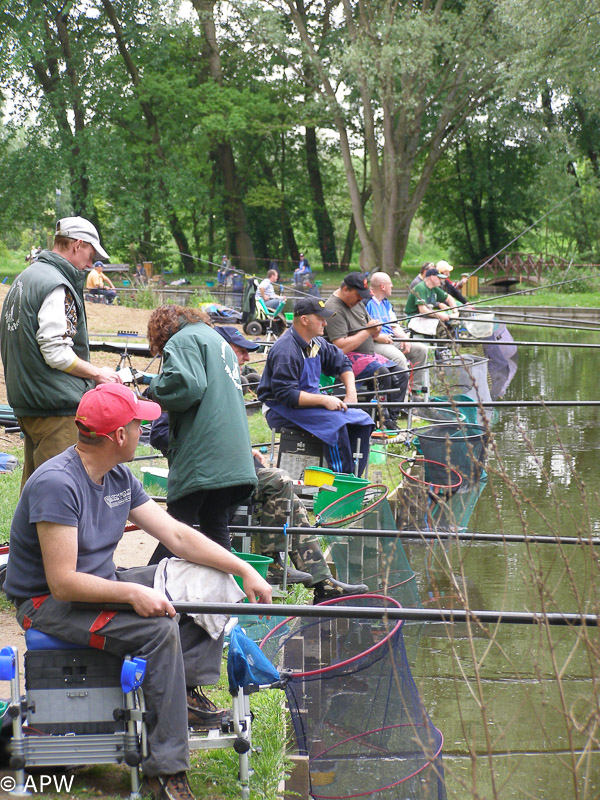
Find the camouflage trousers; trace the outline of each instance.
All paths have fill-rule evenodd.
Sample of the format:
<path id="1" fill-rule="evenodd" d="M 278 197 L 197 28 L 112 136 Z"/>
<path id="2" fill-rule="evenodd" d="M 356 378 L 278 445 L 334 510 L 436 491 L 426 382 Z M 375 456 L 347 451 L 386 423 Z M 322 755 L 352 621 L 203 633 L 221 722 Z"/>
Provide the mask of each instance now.
<path id="1" fill-rule="evenodd" d="M 292 518 L 294 527 L 310 527 L 306 510 L 294 492 L 291 478 L 285 471 L 275 468 L 264 468 L 257 471 L 258 482 L 253 498 L 262 504 L 261 524 L 265 526 L 283 526 L 288 520 L 289 501 L 292 500 Z M 313 578 L 315 583 L 324 580 L 331 575 L 315 534 L 304 535 L 296 534 L 291 537 L 289 548 L 290 557 L 296 569 L 308 572 Z M 285 537 L 283 533 L 279 534 L 259 533 L 260 553 L 268 556 L 285 550 Z"/>

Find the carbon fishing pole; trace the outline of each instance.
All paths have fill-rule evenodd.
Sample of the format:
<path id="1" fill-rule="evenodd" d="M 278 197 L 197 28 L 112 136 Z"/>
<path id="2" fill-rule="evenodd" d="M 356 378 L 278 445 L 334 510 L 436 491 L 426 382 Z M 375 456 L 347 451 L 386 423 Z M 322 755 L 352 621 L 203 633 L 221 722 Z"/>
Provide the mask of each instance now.
<path id="1" fill-rule="evenodd" d="M 504 295 L 494 295 L 488 298 L 470 302 L 467 305 L 471 307 L 480 305 L 484 303 L 494 302 L 509 298 L 513 298 L 520 295 L 533 293 L 537 291 L 544 290 L 585 280 L 597 280 L 599 278 L 587 275 L 576 278 L 544 285 L 514 292 L 508 293 Z M 431 315 L 431 311 L 413 315 L 401 317 L 396 320 L 398 322 L 421 317 L 426 317 Z"/>
<path id="2" fill-rule="evenodd" d="M 469 345 L 488 345 L 505 347 L 509 347 L 513 345 L 522 346 L 557 347 L 572 348 L 600 348 L 600 344 L 596 343 L 549 342 L 513 340 L 507 341 L 484 339 L 458 339 L 454 340 L 442 339 L 414 339 L 409 340 L 424 344 L 446 344 L 453 349 L 455 345 L 471 346 Z M 439 363 L 427 365 L 429 367 L 437 366 L 441 367 L 445 366 L 443 362 L 437 362 Z"/>
<path id="3" fill-rule="evenodd" d="M 438 540 L 467 542 L 472 541 L 479 542 L 541 544 L 554 544 L 600 546 L 600 538 L 596 537 L 587 538 L 530 534 L 532 535 L 472 532 L 430 531 L 384 529 L 339 528 L 312 526 L 311 530 L 318 531 L 319 535 L 330 536 L 356 536 L 366 538 L 391 538 L 403 540 L 418 541 Z M 234 534 L 267 534 L 306 535 L 308 529 L 304 527 L 295 527 L 247 525 L 233 525 L 229 525 L 229 531 Z"/>
<path id="4" fill-rule="evenodd" d="M 437 609 L 382 607 L 325 605 L 283 605 L 252 603 L 172 603 L 178 613 L 190 614 L 199 613 L 224 614 L 233 616 L 302 617 L 318 617 L 352 619 L 369 619 L 442 622 L 447 623 L 463 623 L 461 622 L 516 624 L 545 624 L 555 626 L 598 626 L 599 618 L 596 614 L 494 611 L 458 609 Z M 106 604 L 107 609 L 113 608 L 112 604 Z"/>
<path id="5" fill-rule="evenodd" d="M 528 408 L 543 407 L 547 408 L 570 407 L 595 407 L 600 406 L 600 400 L 533 400 L 515 401 L 511 400 L 469 401 L 437 401 L 421 400 L 419 401 L 381 401 L 381 407 L 393 407 L 400 406 L 404 408 L 414 408 L 433 406 L 437 408 L 452 407 L 505 408 Z M 369 402 L 359 402 L 355 403 L 347 403 L 347 408 L 361 408 L 367 410 L 372 409 L 374 404 Z"/>
<path id="6" fill-rule="evenodd" d="M 529 313 L 531 308 L 532 307 L 523 307 L 523 313 L 519 313 L 518 311 L 506 311 L 494 309 L 493 312 L 496 316 L 503 317 L 524 317 L 528 320 L 553 321 L 572 323 L 574 322 L 584 324 L 599 324 L 595 321 L 582 319 L 573 319 L 573 317 L 563 317 L 551 315 L 537 315 L 534 313 Z"/>
<path id="7" fill-rule="evenodd" d="M 491 256 L 474 270 L 468 277 L 472 277 L 474 275 L 481 269 L 488 264 L 495 258 L 519 239 L 526 233 L 542 221 L 549 215 L 566 202 L 576 195 L 575 194 L 581 190 L 578 186 L 571 194 L 557 203 L 547 212 L 524 230 L 507 244 Z"/>

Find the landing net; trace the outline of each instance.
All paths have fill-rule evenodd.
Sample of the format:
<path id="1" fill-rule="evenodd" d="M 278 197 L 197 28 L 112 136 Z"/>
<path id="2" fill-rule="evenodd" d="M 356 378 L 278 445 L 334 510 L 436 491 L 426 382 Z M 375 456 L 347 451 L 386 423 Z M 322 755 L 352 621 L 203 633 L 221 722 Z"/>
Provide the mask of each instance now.
<path id="1" fill-rule="evenodd" d="M 262 642 L 261 647 L 267 656 L 279 669 L 291 671 L 286 691 L 299 753 L 309 757 L 311 796 L 317 800 L 343 800 L 360 797 L 381 800 L 446 800 L 442 760 L 443 736 L 429 718 L 410 672 L 402 635 L 403 621 L 336 619 L 327 616 L 327 607 L 333 605 L 360 607 L 401 607 L 393 598 L 370 594 L 334 600 L 321 604 L 323 617 L 307 619 L 289 618 L 273 629 Z"/>

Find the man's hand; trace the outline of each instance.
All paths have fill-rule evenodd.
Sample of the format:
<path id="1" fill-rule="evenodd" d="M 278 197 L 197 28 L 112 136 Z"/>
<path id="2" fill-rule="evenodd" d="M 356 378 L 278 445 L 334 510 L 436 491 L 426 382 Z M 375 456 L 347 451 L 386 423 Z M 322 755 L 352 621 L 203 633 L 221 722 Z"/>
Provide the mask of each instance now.
<path id="1" fill-rule="evenodd" d="M 392 344 L 393 342 L 393 338 L 389 334 L 385 334 L 381 333 L 379 337 L 377 337 L 377 342 L 387 344 Z"/>
<path id="2" fill-rule="evenodd" d="M 331 395 L 320 395 L 321 399 L 320 406 L 326 409 L 334 411 L 341 410 L 347 410 L 345 403 L 341 398 Z"/>
<path id="3" fill-rule="evenodd" d="M 401 352 L 405 355 L 409 355 L 410 353 L 411 347 L 409 342 L 405 340 L 402 340 L 398 345 L 399 348 Z"/>
<path id="4" fill-rule="evenodd" d="M 258 460 L 263 466 L 266 466 L 266 460 L 264 456 L 258 449 L 254 448 L 252 448 L 252 456 Z"/>
<path id="5" fill-rule="evenodd" d="M 243 588 L 250 603 L 271 603 L 272 588 L 252 567 L 252 573 L 243 578 Z"/>
<path id="6" fill-rule="evenodd" d="M 355 388 L 348 390 L 344 398 L 344 403 L 347 404 L 358 403 L 357 393 Z"/>
<path id="7" fill-rule="evenodd" d="M 176 615 L 176 611 L 167 598 L 155 589 L 139 584 L 130 584 L 134 589 L 132 599 L 132 604 L 134 611 L 143 617 L 153 617 L 168 616 L 172 618 Z"/>
<path id="8" fill-rule="evenodd" d="M 380 335 L 381 333 L 382 325 L 378 325 L 371 327 L 367 328 L 368 331 L 370 335 L 373 339 L 377 339 Z"/>
<path id="9" fill-rule="evenodd" d="M 109 367 L 99 367 L 98 370 L 98 374 L 94 377 L 94 381 L 98 384 L 115 383 L 122 383 L 121 377 L 118 372 Z"/>

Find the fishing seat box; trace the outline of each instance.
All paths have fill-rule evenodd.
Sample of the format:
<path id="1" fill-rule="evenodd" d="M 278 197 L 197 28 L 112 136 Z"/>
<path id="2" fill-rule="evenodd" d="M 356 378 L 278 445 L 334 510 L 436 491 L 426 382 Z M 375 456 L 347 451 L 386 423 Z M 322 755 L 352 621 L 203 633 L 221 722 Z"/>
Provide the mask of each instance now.
<path id="1" fill-rule="evenodd" d="M 324 467 L 323 442 L 312 434 L 299 429 L 282 428 L 280 434 L 279 448 L 277 462 L 277 467 L 286 470 L 293 480 L 301 480 L 305 468 L 312 466 Z"/>
<path id="2" fill-rule="evenodd" d="M 100 734 L 124 731 L 124 723 L 114 721 L 113 710 L 124 708 L 124 697 L 121 685 L 122 659 L 97 649 L 77 647 L 36 631 L 28 631 L 27 650 L 24 655 L 25 667 L 25 686 L 28 706 L 27 724 L 37 731 L 55 734 Z"/>

